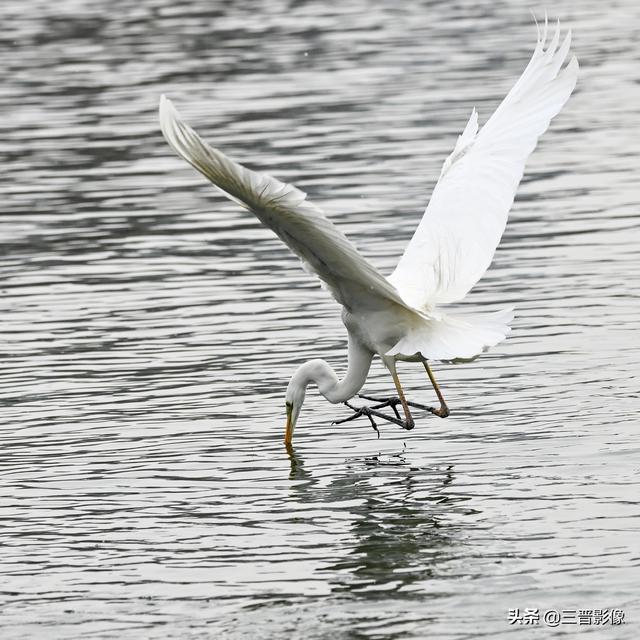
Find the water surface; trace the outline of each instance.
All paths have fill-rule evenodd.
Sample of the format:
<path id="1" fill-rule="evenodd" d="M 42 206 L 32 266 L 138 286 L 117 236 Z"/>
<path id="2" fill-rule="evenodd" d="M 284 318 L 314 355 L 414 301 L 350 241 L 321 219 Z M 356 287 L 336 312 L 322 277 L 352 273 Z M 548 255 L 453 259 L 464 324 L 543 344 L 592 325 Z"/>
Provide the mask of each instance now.
<path id="1" fill-rule="evenodd" d="M 469 297 L 469 304 L 488 310 L 515 304 L 518 312 L 510 339 L 469 366 L 434 366 L 453 413 L 446 421 L 424 414 L 411 434 L 383 424 L 379 440 L 365 420 L 332 427 L 331 421 L 348 413 L 309 392 L 290 457 L 283 448 L 284 390 L 294 368 L 307 358 L 324 357 L 341 373 L 346 363 L 346 337 L 337 306 L 279 241 L 245 212 L 224 200 L 172 152 L 160 136 L 156 113 L 160 93 L 169 95 L 196 129 L 239 160 L 296 184 L 310 195 L 384 273 L 390 273 L 417 223 L 445 158 L 475 105 L 483 123 L 529 60 L 535 36 L 527 2 L 343 3 L 334 7 L 312 2 L 216 3 L 204 1 L 2 2 L 0 122 L 4 166 L 1 228 L 2 494 L 0 635 L 4 638 L 501 638 L 517 629 L 530 638 L 531 629 L 507 624 L 508 608 L 625 609 L 626 626 L 544 628 L 548 637 L 573 629 L 604 638 L 635 638 L 640 615 L 638 470 L 638 342 L 639 223 L 637 186 L 640 12 L 637 3 L 560 2 L 554 10 L 572 30 L 581 73 L 577 90 L 533 155 L 492 269 Z M 400 374 L 414 401 L 434 401 L 422 369 L 404 364 Z M 388 394 L 393 384 L 378 362 L 365 389 Z"/>

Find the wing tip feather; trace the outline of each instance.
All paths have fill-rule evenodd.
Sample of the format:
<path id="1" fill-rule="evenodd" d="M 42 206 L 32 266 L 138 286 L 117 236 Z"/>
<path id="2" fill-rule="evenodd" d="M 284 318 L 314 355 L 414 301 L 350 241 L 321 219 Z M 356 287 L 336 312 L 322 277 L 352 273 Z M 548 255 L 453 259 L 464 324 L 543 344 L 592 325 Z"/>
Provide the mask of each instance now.
<path id="1" fill-rule="evenodd" d="M 159 111 L 158 111 L 160 127 L 163 135 L 172 148 L 177 151 L 176 144 L 176 134 L 177 124 L 179 121 L 178 113 L 170 99 L 163 93 L 160 97 L 159 104 Z"/>
<path id="2" fill-rule="evenodd" d="M 163 93 L 160 97 L 159 104 L 159 118 L 161 126 L 164 130 L 164 125 L 168 120 L 173 119 L 170 117 L 175 115 L 175 108 L 172 103 L 170 99 Z"/>

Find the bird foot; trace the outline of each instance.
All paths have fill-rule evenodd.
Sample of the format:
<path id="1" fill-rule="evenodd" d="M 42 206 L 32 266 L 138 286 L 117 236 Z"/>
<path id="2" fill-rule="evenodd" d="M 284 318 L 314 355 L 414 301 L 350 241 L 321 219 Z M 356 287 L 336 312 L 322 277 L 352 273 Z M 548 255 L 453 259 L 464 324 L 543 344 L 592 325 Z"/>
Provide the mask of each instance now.
<path id="1" fill-rule="evenodd" d="M 356 407 L 348 402 L 344 402 L 345 405 L 354 411 L 353 415 L 343 419 L 334 421 L 332 424 L 341 424 L 355 419 L 362 416 L 366 416 L 369 420 L 373 429 L 379 434 L 378 426 L 374 419 L 374 417 L 396 424 L 404 429 L 409 430 L 413 429 L 414 425 L 413 420 L 410 421 L 402 420 L 393 403 L 383 404 L 377 405 L 373 407 Z M 377 410 L 385 406 L 391 406 L 397 417 L 388 416 Z"/>
<path id="2" fill-rule="evenodd" d="M 397 397 L 374 397 L 362 394 L 358 394 L 358 397 L 379 403 L 371 408 L 378 409 L 390 406 L 393 410 L 399 420 L 400 416 L 396 408 L 398 404 L 401 405 L 401 400 Z M 446 405 L 442 405 L 438 408 L 428 406 L 409 401 L 406 402 L 408 406 L 428 411 L 437 416 L 443 418 L 450 416 L 450 411 Z"/>
<path id="3" fill-rule="evenodd" d="M 395 407 L 402 404 L 400 398 L 396 396 L 378 398 L 362 394 L 358 394 L 358 397 L 378 403 L 380 405 L 372 407 L 375 409 L 381 408 L 389 406 L 395 410 Z M 431 410 L 432 408 L 424 405 L 409 401 L 406 402 L 408 406 L 424 410 Z"/>

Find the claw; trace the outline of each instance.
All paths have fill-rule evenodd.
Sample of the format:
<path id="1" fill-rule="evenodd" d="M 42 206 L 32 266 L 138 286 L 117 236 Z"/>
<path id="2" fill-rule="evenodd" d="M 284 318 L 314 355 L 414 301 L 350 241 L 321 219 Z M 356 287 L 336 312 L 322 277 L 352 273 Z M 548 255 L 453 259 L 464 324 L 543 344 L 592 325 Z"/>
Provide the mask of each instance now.
<path id="1" fill-rule="evenodd" d="M 389 406 L 395 410 L 396 406 L 401 404 L 400 398 L 396 397 L 390 397 L 378 398 L 362 394 L 358 394 L 358 397 L 379 403 L 379 405 L 373 408 L 377 409 Z M 406 401 L 408 406 L 428 411 L 433 411 L 434 408 L 410 401 Z"/>
<path id="2" fill-rule="evenodd" d="M 411 430 L 414 426 L 413 421 L 409 422 L 402 420 L 398 412 L 395 407 L 396 402 L 383 403 L 370 407 L 365 406 L 361 407 L 355 407 L 347 401 L 343 403 L 355 412 L 353 415 L 333 422 L 332 424 L 341 424 L 355 419 L 361 416 L 367 416 L 372 426 L 379 436 L 379 431 L 376 423 L 372 417 L 376 417 L 398 425 L 407 430 Z M 377 410 L 386 406 L 391 406 L 396 416 L 395 418 L 384 414 Z"/>
<path id="3" fill-rule="evenodd" d="M 380 433 L 377 425 L 373 418 L 373 414 L 371 410 L 367 407 L 355 407 L 348 402 L 344 402 L 345 405 L 354 411 L 352 415 L 346 418 L 332 422 L 332 424 L 339 424 L 347 422 L 355 419 L 361 416 L 366 416 L 369 420 L 373 429 L 376 431 L 378 438 L 380 438 Z"/>

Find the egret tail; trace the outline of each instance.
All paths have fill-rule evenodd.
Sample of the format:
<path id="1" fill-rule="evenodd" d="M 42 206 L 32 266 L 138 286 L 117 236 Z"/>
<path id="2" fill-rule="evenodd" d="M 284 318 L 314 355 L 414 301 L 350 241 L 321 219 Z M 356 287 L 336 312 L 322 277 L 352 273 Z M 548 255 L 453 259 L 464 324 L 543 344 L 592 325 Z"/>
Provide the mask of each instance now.
<path id="1" fill-rule="evenodd" d="M 464 360 L 471 360 L 503 340 L 511 329 L 509 325 L 514 316 L 513 309 L 509 308 L 495 313 L 481 314 L 447 315 L 440 313 L 415 325 L 386 355 L 391 356 L 401 355 L 410 356 L 419 353 L 428 360 L 443 360 L 447 361 Z"/>

